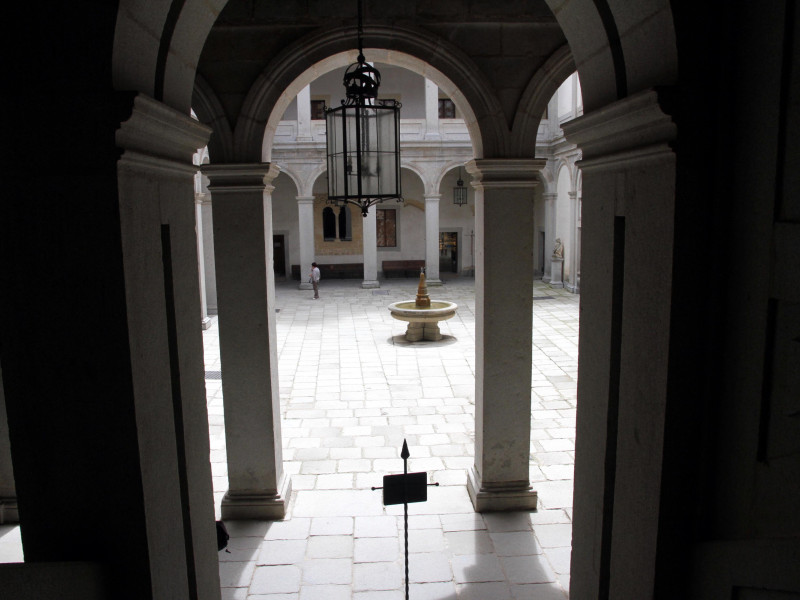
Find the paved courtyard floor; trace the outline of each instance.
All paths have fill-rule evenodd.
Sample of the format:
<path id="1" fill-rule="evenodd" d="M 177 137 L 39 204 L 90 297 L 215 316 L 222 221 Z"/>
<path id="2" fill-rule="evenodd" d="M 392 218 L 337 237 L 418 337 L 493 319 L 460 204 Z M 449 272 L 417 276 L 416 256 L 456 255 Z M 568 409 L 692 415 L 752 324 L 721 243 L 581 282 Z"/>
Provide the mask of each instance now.
<path id="1" fill-rule="evenodd" d="M 441 486 L 428 488 L 428 502 L 409 505 L 410 595 L 411 600 L 565 600 L 569 586 L 577 366 L 579 296 L 536 282 L 534 289 L 532 403 L 530 477 L 539 499 L 538 511 L 475 514 L 465 488 L 467 469 L 473 464 L 474 438 L 475 304 L 474 279 L 454 278 L 428 290 L 432 298 L 454 301 L 460 306 L 455 317 L 441 324 L 442 341 L 409 343 L 403 339 L 406 323 L 392 319 L 386 307 L 392 302 L 414 298 L 416 279 L 383 280 L 380 289 L 361 289 L 359 281 L 322 281 L 319 300 L 292 282 L 278 282 L 276 299 L 282 428 L 285 468 L 293 484 L 287 519 L 277 522 L 227 522 L 230 553 L 220 552 L 220 577 L 225 600 L 399 600 L 404 598 L 403 523 L 402 506 L 383 507 L 381 492 L 369 489 L 382 484 L 382 475 L 402 472 L 401 445 L 405 438 L 410 448 L 409 471 L 424 471 Z M 212 467 L 217 515 L 227 486 L 223 410 L 217 323 L 215 317 L 204 337 Z M 0 563 L 23 560 L 18 526 L 0 526 Z"/>
<path id="2" fill-rule="evenodd" d="M 386 307 L 392 302 L 414 298 L 416 279 L 382 280 L 380 289 L 362 289 L 359 281 L 322 281 L 319 301 L 290 281 L 276 284 L 276 303 L 284 463 L 293 487 L 287 518 L 279 522 L 228 522 L 231 553 L 220 553 L 220 572 L 225 600 L 399 600 L 404 598 L 403 506 L 383 507 L 381 493 L 369 488 L 382 485 L 382 475 L 402 472 L 401 446 L 405 438 L 410 448 L 409 471 L 428 471 L 429 480 L 441 486 L 428 488 L 428 502 L 409 505 L 410 596 L 412 600 L 500 600 L 509 599 L 564 600 L 569 586 L 577 366 L 579 296 L 536 282 L 534 289 L 531 459 L 529 472 L 540 502 L 537 512 L 475 514 L 464 485 L 474 452 L 475 295 L 473 278 L 451 278 L 442 286 L 428 288 L 432 298 L 453 301 L 460 305 L 455 318 L 441 323 L 442 341 L 407 343 L 403 336 L 407 324 L 392 318 Z M 207 388 L 216 510 L 227 487 L 222 395 L 216 319 L 204 334 Z"/>

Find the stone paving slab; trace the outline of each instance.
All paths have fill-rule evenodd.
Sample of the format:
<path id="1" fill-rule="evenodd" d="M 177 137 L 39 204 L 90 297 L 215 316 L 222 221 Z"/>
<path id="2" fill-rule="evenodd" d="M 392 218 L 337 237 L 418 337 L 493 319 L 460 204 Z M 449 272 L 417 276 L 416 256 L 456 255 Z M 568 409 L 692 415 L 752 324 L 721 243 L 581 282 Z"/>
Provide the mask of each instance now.
<path id="1" fill-rule="evenodd" d="M 540 496 L 537 512 L 475 514 L 466 492 L 466 474 L 473 462 L 474 440 L 475 299 L 473 279 L 454 278 L 429 289 L 430 297 L 458 303 L 456 317 L 441 323 L 442 341 L 408 343 L 403 336 L 406 324 L 392 318 L 386 307 L 393 302 L 410 299 L 416 294 L 417 279 L 395 279 L 381 283 L 381 290 L 361 289 L 359 281 L 322 281 L 319 301 L 290 281 L 276 283 L 276 312 L 283 446 L 286 472 L 292 476 L 293 492 L 286 520 L 259 528 L 230 523 L 232 556 L 222 562 L 223 597 L 247 600 L 316 599 L 400 600 L 404 598 L 402 532 L 402 506 L 382 507 L 380 492 L 369 489 L 382 484 L 382 475 L 403 472 L 398 450 L 406 438 L 411 452 L 409 470 L 424 471 L 441 486 L 429 488 L 428 502 L 409 505 L 410 594 L 415 600 L 524 599 L 550 600 L 568 597 L 577 374 L 579 296 L 536 282 L 534 290 L 533 334 L 531 478 Z M 217 515 L 226 486 L 221 381 L 207 380 L 212 456 Z M 220 371 L 217 318 L 204 334 L 207 372 Z"/>

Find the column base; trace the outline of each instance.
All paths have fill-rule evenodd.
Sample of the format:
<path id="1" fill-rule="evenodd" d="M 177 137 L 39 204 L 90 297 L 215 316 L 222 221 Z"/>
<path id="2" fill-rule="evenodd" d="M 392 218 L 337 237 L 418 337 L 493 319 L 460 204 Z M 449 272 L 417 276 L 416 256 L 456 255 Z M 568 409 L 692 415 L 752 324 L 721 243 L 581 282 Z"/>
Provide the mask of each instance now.
<path id="1" fill-rule="evenodd" d="M 513 511 L 529 511 L 536 510 L 538 501 L 537 492 L 532 489 L 528 481 L 512 482 L 483 489 L 480 477 L 473 466 L 468 472 L 467 490 L 476 512 Z"/>
<path id="2" fill-rule="evenodd" d="M 16 498 L 10 497 L 6 497 L 4 498 L 0 498 L 0 525 L 15 523 L 19 523 L 19 517 L 18 506 Z"/>
<path id="3" fill-rule="evenodd" d="M 378 280 L 364 280 L 361 287 L 364 289 L 368 289 L 379 288 L 380 284 Z"/>
<path id="4" fill-rule="evenodd" d="M 429 287 L 433 287 L 442 286 L 443 282 L 439 279 L 427 279 L 426 277 L 426 285 Z"/>
<path id="5" fill-rule="evenodd" d="M 302 282 L 298 284 L 298 289 L 303 290 L 309 290 L 313 289 L 313 285 L 310 283 L 306 282 Z"/>
<path id="6" fill-rule="evenodd" d="M 221 515 L 223 520 L 282 520 L 285 516 L 291 492 L 291 478 L 284 475 L 279 483 L 278 492 L 273 494 L 256 490 L 234 491 L 228 490 L 221 502 Z"/>
<path id="7" fill-rule="evenodd" d="M 210 317 L 206 316 L 201 321 L 201 326 L 202 330 L 206 330 L 210 328 L 212 324 L 212 320 Z"/>

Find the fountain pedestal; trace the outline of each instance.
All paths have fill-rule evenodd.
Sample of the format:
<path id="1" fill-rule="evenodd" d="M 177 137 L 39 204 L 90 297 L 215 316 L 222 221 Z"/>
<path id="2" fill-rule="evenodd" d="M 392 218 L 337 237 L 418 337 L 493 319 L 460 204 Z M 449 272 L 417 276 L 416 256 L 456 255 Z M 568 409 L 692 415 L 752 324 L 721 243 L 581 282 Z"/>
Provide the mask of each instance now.
<path id="1" fill-rule="evenodd" d="M 424 340 L 435 341 L 441 340 L 442 336 L 437 322 L 421 322 L 416 321 L 412 322 L 409 322 L 407 328 L 405 336 L 406 340 L 412 342 Z"/>
<path id="2" fill-rule="evenodd" d="M 427 293 L 424 273 L 421 273 L 418 291 L 415 301 L 409 301 L 393 303 L 388 308 L 394 318 L 400 320 L 408 322 L 405 337 L 407 341 L 414 342 L 423 340 L 434 341 L 442 340 L 442 336 L 438 325 L 439 321 L 451 318 L 455 315 L 457 304 L 445 301 L 431 301 Z"/>

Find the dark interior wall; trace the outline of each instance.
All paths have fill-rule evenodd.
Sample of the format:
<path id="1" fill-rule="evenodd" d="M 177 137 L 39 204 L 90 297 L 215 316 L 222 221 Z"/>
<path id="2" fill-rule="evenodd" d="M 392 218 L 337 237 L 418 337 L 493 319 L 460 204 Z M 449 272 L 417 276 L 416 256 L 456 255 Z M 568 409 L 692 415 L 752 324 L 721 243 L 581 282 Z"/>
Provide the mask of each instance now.
<path id="1" fill-rule="evenodd" d="M 128 597 L 144 597 L 149 594 L 148 561 L 131 384 L 117 191 L 115 130 L 130 112 L 130 95 L 111 90 L 111 61 L 117 2 L 96 1 L 16 7 L 8 17 L 17 35 L 5 38 L 4 87 L 3 201 L 0 205 L 0 311 L 3 315 L 0 351 L 26 561 L 75 560 L 110 560 L 126 583 L 118 592 Z"/>
<path id="2" fill-rule="evenodd" d="M 752 567 L 763 543 L 779 539 L 797 549 L 800 527 L 796 505 L 800 492 L 800 453 L 796 441 L 800 428 L 786 398 L 800 396 L 798 386 L 776 371 L 791 345 L 788 340 L 800 333 L 796 314 L 797 288 L 793 296 L 775 282 L 797 273 L 796 256 L 779 248 L 780 230 L 792 220 L 779 215 L 798 189 L 792 178 L 800 153 L 787 128 L 797 115 L 795 72 L 798 64 L 797 15 L 790 2 L 732 4 L 720 2 L 692 4 L 672 2 L 679 52 L 680 80 L 668 103 L 678 127 L 677 151 L 676 246 L 673 299 L 675 322 L 672 334 L 670 394 L 667 416 L 656 597 L 670 598 L 686 594 L 685 581 L 675 577 L 676 566 L 695 573 L 696 597 L 708 597 L 710 588 L 727 595 L 746 578 L 768 589 L 791 590 L 792 556 L 771 557 L 771 568 Z M 733 540 L 739 540 L 736 552 L 730 550 Z M 687 553 L 687 542 L 699 550 Z"/>

